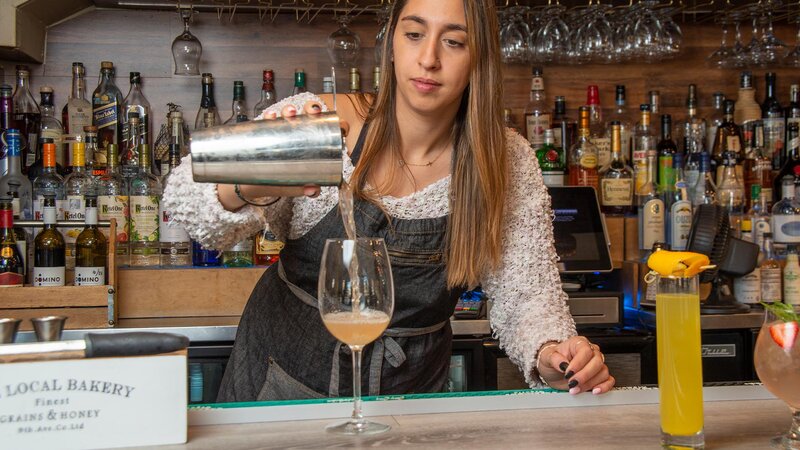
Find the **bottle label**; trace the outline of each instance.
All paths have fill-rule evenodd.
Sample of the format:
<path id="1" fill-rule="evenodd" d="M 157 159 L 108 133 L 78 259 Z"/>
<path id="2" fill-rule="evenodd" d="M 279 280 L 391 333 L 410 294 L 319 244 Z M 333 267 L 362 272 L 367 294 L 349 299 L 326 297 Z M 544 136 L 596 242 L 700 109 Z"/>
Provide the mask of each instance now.
<path id="1" fill-rule="evenodd" d="M 41 287 L 60 286 L 65 286 L 65 266 L 57 267 L 33 267 L 33 286 Z"/>
<path id="2" fill-rule="evenodd" d="M 159 242 L 159 198 L 156 196 L 130 196 L 130 242 Z"/>
<path id="3" fill-rule="evenodd" d="M 640 245 L 640 249 L 650 250 L 655 242 L 664 242 L 665 236 L 664 207 L 664 203 L 661 199 L 655 198 L 646 202 L 642 208 L 640 220 L 641 238 Z"/>
<path id="4" fill-rule="evenodd" d="M 764 234 L 769 233 L 771 229 L 770 224 L 769 218 L 765 217 L 758 217 L 752 219 L 753 242 L 759 246 L 759 248 L 763 248 Z"/>
<path id="5" fill-rule="evenodd" d="M 526 114 L 526 129 L 529 141 L 536 149 L 544 144 L 544 135 L 546 130 L 550 128 L 550 114 L 533 115 L 531 114 Z"/>
<path id="6" fill-rule="evenodd" d="M 772 217 L 772 228 L 775 243 L 800 243 L 800 215 L 786 215 L 774 214 Z"/>
<path id="7" fill-rule="evenodd" d="M 532 91 L 539 90 L 539 91 L 544 90 L 544 86 L 543 77 L 533 77 L 532 80 L 531 89 Z"/>
<path id="8" fill-rule="evenodd" d="M 83 195 L 73 195 L 67 196 L 66 203 L 66 208 L 64 218 L 66 220 L 85 221 L 85 200 Z M 67 228 L 62 230 L 66 244 L 74 244 L 82 230 L 82 228 Z"/>
<path id="9" fill-rule="evenodd" d="M 774 159 L 773 155 L 777 154 L 780 155 L 783 150 L 784 144 L 785 124 L 783 118 L 765 118 L 762 119 L 764 130 L 764 149 L 765 155 L 772 159 Z"/>
<path id="10" fill-rule="evenodd" d="M 564 186 L 564 171 L 542 171 L 543 180 L 546 187 L 553 187 Z"/>
<path id="11" fill-rule="evenodd" d="M 671 155 L 660 155 L 658 158 L 658 185 L 660 190 L 663 191 L 671 190 L 675 183 L 675 172 L 673 166 L 673 156 Z"/>
<path id="12" fill-rule="evenodd" d="M 278 255 L 284 246 L 283 242 L 277 239 L 275 235 L 271 231 L 267 230 L 266 232 L 256 234 L 255 250 L 257 254 L 268 255 Z"/>
<path id="13" fill-rule="evenodd" d="M 96 286 L 105 284 L 105 267 L 75 267 L 74 280 L 75 286 Z"/>
<path id="14" fill-rule="evenodd" d="M 787 266 L 784 270 L 783 277 L 783 302 L 787 304 L 794 305 L 800 304 L 800 273 L 796 257 L 793 262 L 787 260 Z"/>
<path id="15" fill-rule="evenodd" d="M 100 220 L 107 220 L 116 219 L 116 242 L 126 244 L 129 240 L 128 232 L 130 215 L 129 212 L 129 196 L 98 196 L 98 214 Z M 110 229 L 104 227 L 100 229 L 109 240 Z"/>
<path id="16" fill-rule="evenodd" d="M 94 125 L 100 129 L 110 127 L 118 123 L 118 108 L 117 101 L 115 100 L 109 103 L 101 104 L 93 109 L 93 119 Z"/>
<path id="17" fill-rule="evenodd" d="M 760 269 L 756 268 L 755 270 L 748 274 L 734 280 L 734 295 L 739 302 L 747 304 L 758 304 L 761 300 L 761 290 L 762 286 Z"/>
<path id="18" fill-rule="evenodd" d="M 585 153 L 580 156 L 579 164 L 582 168 L 587 169 L 595 169 L 598 165 L 598 157 L 591 153 Z"/>
<path id="19" fill-rule="evenodd" d="M 241 241 L 235 244 L 233 248 L 231 248 L 231 252 L 253 252 L 253 239 L 249 238 L 246 238 Z"/>
<path id="20" fill-rule="evenodd" d="M 634 192 L 638 192 L 647 181 L 647 150 L 641 149 L 633 150 L 632 157 L 632 166 L 634 170 L 634 176 L 635 180 L 634 185 Z"/>
<path id="21" fill-rule="evenodd" d="M 590 138 L 590 142 L 596 147 L 598 152 L 596 161 L 594 166 L 604 167 L 610 163 L 611 159 L 611 147 L 610 138 L 600 137 L 594 137 Z"/>
<path id="22" fill-rule="evenodd" d="M 632 205 L 633 197 L 633 181 L 631 178 L 623 179 L 600 179 L 601 197 L 601 204 L 604 206 L 628 206 Z"/>
<path id="23" fill-rule="evenodd" d="M 781 301 L 782 292 L 781 291 L 781 268 L 760 268 L 761 282 L 761 297 L 763 302 L 772 302 Z"/>
<path id="24" fill-rule="evenodd" d="M 172 220 L 170 213 L 161 206 L 159 216 L 159 238 L 161 242 L 176 243 L 190 243 L 190 237 L 183 226 Z"/>
<path id="25" fill-rule="evenodd" d="M 0 288 L 7 287 L 21 287 L 24 283 L 24 279 L 23 275 L 15 272 L 4 272 L 0 274 Z"/>
<path id="26" fill-rule="evenodd" d="M 741 143 L 738 135 L 734 135 L 732 136 L 727 136 L 726 141 L 726 145 L 727 151 L 733 151 L 731 152 L 741 153 Z"/>
<path id="27" fill-rule="evenodd" d="M 88 101 L 84 101 L 75 99 L 70 99 L 67 104 L 68 116 L 68 123 L 67 132 L 73 135 L 82 135 L 84 127 L 92 125 L 92 113 L 91 106 Z"/>
<path id="28" fill-rule="evenodd" d="M 44 200 L 44 196 L 40 195 L 33 201 L 34 215 L 34 220 L 38 220 L 42 221 L 45 220 L 45 212 L 43 208 Z M 54 216 L 51 223 L 55 223 L 58 218 L 65 217 L 65 201 L 57 199 L 55 202 L 56 206 L 54 210 Z"/>
<path id="29" fill-rule="evenodd" d="M 692 208 L 691 203 L 687 200 L 678 200 L 671 206 L 670 217 L 671 224 L 670 231 L 671 229 L 670 243 L 672 251 L 681 251 L 686 250 L 689 236 L 692 224 Z"/>

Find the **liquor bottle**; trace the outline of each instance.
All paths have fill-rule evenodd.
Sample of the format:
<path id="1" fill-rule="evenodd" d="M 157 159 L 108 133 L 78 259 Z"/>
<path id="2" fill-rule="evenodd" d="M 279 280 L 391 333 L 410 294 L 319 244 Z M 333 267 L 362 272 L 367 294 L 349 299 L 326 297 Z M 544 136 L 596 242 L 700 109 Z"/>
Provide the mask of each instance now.
<path id="1" fill-rule="evenodd" d="M 725 100 L 725 95 L 721 92 L 714 92 L 712 100 L 713 111 L 707 122 L 708 127 L 707 134 L 707 138 L 705 144 L 705 149 L 712 149 L 713 147 L 718 127 L 723 122 L 724 116 L 723 104 Z"/>
<path id="2" fill-rule="evenodd" d="M 651 106 L 643 103 L 640 107 L 640 119 L 635 128 L 632 146 L 632 164 L 635 179 L 634 184 L 634 192 L 638 192 L 639 188 L 646 182 L 647 176 L 647 155 L 651 152 L 657 152 L 657 141 L 651 126 Z"/>
<path id="3" fill-rule="evenodd" d="M 678 125 L 677 130 L 677 134 L 678 142 L 693 141 L 703 145 L 705 144 L 707 137 L 707 122 L 698 115 L 698 111 L 697 88 L 695 84 L 688 85 L 688 93 L 686 102 L 687 114 L 687 118 Z"/>
<path id="4" fill-rule="evenodd" d="M 122 107 L 123 97 L 119 89 L 114 82 L 114 67 L 112 62 L 108 61 L 101 62 L 100 81 L 92 95 L 93 117 L 92 125 L 98 128 L 97 137 L 98 145 L 101 152 L 108 154 L 108 144 L 114 144 L 119 146 L 123 144 L 122 124 Z"/>
<path id="5" fill-rule="evenodd" d="M 503 113 L 503 121 L 504 127 L 511 129 L 515 131 L 522 136 L 522 131 L 520 127 L 516 123 L 513 117 L 512 110 L 508 108 L 504 108 Z"/>
<path id="6" fill-rule="evenodd" d="M 782 291 L 782 272 L 780 263 L 774 258 L 774 251 L 772 233 L 764 233 L 764 244 L 761 250 L 763 254 L 763 259 L 759 267 L 761 279 L 761 301 L 768 303 L 778 302 L 781 301 Z"/>
<path id="7" fill-rule="evenodd" d="M 579 135 L 578 139 L 571 149 L 569 158 L 570 166 L 568 171 L 569 175 L 569 185 L 574 186 L 589 186 L 598 189 L 597 164 L 598 166 L 597 148 L 592 143 L 589 137 L 590 136 L 589 119 L 590 112 L 589 108 L 582 105 L 579 109 Z"/>
<path id="8" fill-rule="evenodd" d="M 683 171 L 683 155 L 680 153 L 676 153 L 673 158 L 673 168 L 676 180 L 674 189 L 670 193 L 671 197 L 665 206 L 668 208 L 669 218 L 666 222 L 667 227 L 667 241 L 673 251 L 683 251 L 687 249 L 688 239 L 691 230 L 693 215 L 692 205 L 688 186 L 684 178 Z"/>
<path id="9" fill-rule="evenodd" d="M 546 130 L 551 128 L 551 119 L 549 109 L 546 105 L 546 96 L 544 88 L 543 73 L 540 67 L 533 68 L 530 96 L 529 101 L 525 108 L 525 124 L 527 137 L 533 148 L 539 148 L 544 142 L 544 134 Z"/>
<path id="10" fill-rule="evenodd" d="M 610 125 L 611 131 L 611 160 L 608 165 L 602 168 L 599 173 L 600 183 L 600 197 L 601 209 L 605 214 L 620 215 L 627 215 L 633 213 L 633 196 L 634 188 L 633 171 L 626 163 L 622 151 L 622 125 L 617 121 L 612 121 Z"/>
<path id="11" fill-rule="evenodd" d="M 552 128 L 554 131 L 555 145 L 563 149 L 563 159 L 562 163 L 566 168 L 568 165 L 567 150 L 571 148 L 577 138 L 577 122 L 573 120 L 566 115 L 566 100 L 564 96 L 555 96 L 555 107 L 552 118 Z"/>
<path id="12" fill-rule="evenodd" d="M 249 267 L 253 265 L 253 237 L 249 236 L 236 244 L 229 250 L 224 251 L 222 257 L 223 266 L 228 267 Z"/>
<path id="13" fill-rule="evenodd" d="M 109 228 L 102 228 L 103 232 L 110 241 L 113 237 L 116 241 L 116 260 L 118 266 L 124 266 L 129 264 L 129 235 L 130 223 L 129 194 L 127 181 L 120 173 L 117 161 L 118 147 L 112 143 L 108 148 L 108 163 L 104 174 L 99 177 L 97 184 L 99 215 L 99 220 L 116 220 L 117 236 L 111 237 Z"/>
<path id="14" fill-rule="evenodd" d="M 650 90 L 647 95 L 647 101 L 650 108 L 651 117 L 656 118 L 660 117 L 661 110 L 660 109 L 661 102 L 660 99 L 660 92 L 657 90 Z M 653 134 L 657 137 L 661 135 L 660 128 L 660 122 L 655 119 L 651 125 L 653 130 Z"/>
<path id="15" fill-rule="evenodd" d="M 129 194 L 130 198 L 130 266 L 158 266 L 160 262 L 159 219 L 159 202 L 162 191 L 162 186 L 159 179 L 150 172 L 149 149 L 147 144 L 142 144 L 139 166 L 139 173 L 130 180 Z"/>
<path id="16" fill-rule="evenodd" d="M 32 182 L 44 172 L 44 148 L 45 144 L 53 144 L 53 140 L 49 138 L 44 138 L 40 136 L 38 144 L 36 147 L 35 158 L 34 164 L 28 167 L 28 171 L 27 175 L 30 181 Z M 63 176 L 67 171 L 56 161 L 56 173 Z"/>
<path id="17" fill-rule="evenodd" d="M 734 122 L 742 128 L 745 140 L 749 140 L 752 132 L 754 122 L 761 120 L 761 108 L 755 99 L 755 90 L 752 83 L 752 74 L 748 71 L 743 71 L 740 76 L 740 84 L 735 105 Z"/>
<path id="18" fill-rule="evenodd" d="M 789 140 L 788 135 L 788 129 L 791 124 L 795 123 L 800 126 L 800 84 L 792 84 L 790 88 L 790 101 L 786 108 L 785 114 L 786 120 L 785 129 L 786 127 L 787 136 L 784 142 L 788 144 Z"/>
<path id="19" fill-rule="evenodd" d="M 85 153 L 84 157 L 86 162 L 87 173 L 89 173 L 95 178 L 102 176 L 108 163 L 108 155 L 100 151 L 97 142 L 97 127 L 90 125 L 84 127 L 84 131 Z"/>
<path id="20" fill-rule="evenodd" d="M 359 69 L 356 67 L 351 67 L 349 70 L 349 92 L 352 94 L 356 94 L 361 92 L 361 79 Z"/>
<path id="21" fill-rule="evenodd" d="M 222 252 L 215 249 L 207 248 L 203 246 L 196 240 L 192 240 L 192 263 L 194 266 L 207 267 L 216 267 L 222 265 Z"/>
<path id="22" fill-rule="evenodd" d="M 763 244 L 764 234 L 771 232 L 770 215 L 770 209 L 767 202 L 768 196 L 762 192 L 760 185 L 756 184 L 751 186 L 751 207 L 748 211 L 746 217 L 750 220 L 753 238 L 753 243 L 756 243 L 761 249 Z"/>
<path id="23" fill-rule="evenodd" d="M 263 231 L 255 234 L 255 249 L 254 264 L 260 266 L 268 266 L 278 261 L 280 252 L 284 246 L 284 243 L 275 236 L 267 225 Z"/>
<path id="24" fill-rule="evenodd" d="M 85 169 L 85 151 L 83 142 L 76 142 L 73 148 L 73 171 L 65 179 L 66 202 L 64 214 L 65 220 L 76 221 L 83 221 L 85 218 L 86 204 L 86 195 L 96 196 L 96 186 L 93 177 Z M 78 235 L 82 232 L 82 228 L 64 228 L 66 248 L 66 267 L 70 269 L 74 268 L 75 260 L 75 245 Z"/>
<path id="25" fill-rule="evenodd" d="M 761 193 L 767 195 L 769 207 L 771 207 L 773 200 L 773 190 L 772 161 L 763 154 L 763 126 L 756 122 L 751 143 L 747 146 L 749 150 L 743 163 L 743 175 L 745 186 L 745 192 L 750 192 L 751 186 L 759 184 Z M 748 207 L 754 206 L 748 203 Z"/>
<path id="26" fill-rule="evenodd" d="M 79 62 L 72 62 L 72 89 L 71 94 L 62 110 L 62 122 L 64 133 L 70 137 L 72 142 L 78 141 L 85 126 L 92 126 L 92 105 L 86 98 L 85 71 L 83 63 Z"/>
<path id="27" fill-rule="evenodd" d="M 181 111 L 174 111 L 169 114 L 170 130 L 170 141 L 168 145 L 168 150 L 166 155 L 162 156 L 160 170 L 163 179 L 170 170 L 170 166 L 171 157 L 169 154 L 169 150 L 173 145 L 176 146 L 179 151 L 178 164 L 180 164 L 180 159 L 187 154 L 184 125 L 185 126 Z M 166 186 L 163 182 L 162 186 Z"/>
<path id="28" fill-rule="evenodd" d="M 108 242 L 105 236 L 98 228 L 97 196 L 89 195 L 85 199 L 85 227 L 78 236 L 75 244 L 76 250 L 74 281 L 75 286 L 93 286 L 106 284 L 106 274 L 108 247 Z"/>
<path id="29" fill-rule="evenodd" d="M 230 117 L 223 123 L 225 124 L 237 123 L 237 117 L 242 116 L 247 117 L 248 113 L 248 109 L 244 100 L 244 86 L 243 81 L 238 81 L 234 81 L 233 92 L 233 97 L 231 109 L 232 112 Z"/>
<path id="30" fill-rule="evenodd" d="M 739 231 L 745 204 L 744 197 L 744 187 L 742 182 L 739 178 L 736 169 L 736 157 L 733 152 L 728 151 L 723 154 L 723 168 L 721 181 L 717 187 L 717 196 L 718 204 L 725 208 L 729 215 L 730 226 L 737 234 Z"/>
<path id="31" fill-rule="evenodd" d="M 13 229 L 15 233 L 17 247 L 23 262 L 24 273 L 26 278 L 28 273 L 29 263 L 32 259 L 33 246 L 29 244 L 32 240 L 27 230 L 19 226 L 14 225 Z M 12 217 L 15 224 L 22 219 L 21 212 L 19 192 L 21 187 L 18 181 L 11 181 L 8 183 L 9 189 L 8 194 L 11 199 L 12 211 Z"/>
<path id="32" fill-rule="evenodd" d="M 263 80 L 261 92 L 261 100 L 255 105 L 254 110 L 253 117 L 259 117 L 265 109 L 277 102 L 277 98 L 274 86 L 274 72 L 271 70 L 264 70 L 262 76 Z"/>
<path id="33" fill-rule="evenodd" d="M 205 128 L 206 114 L 211 114 L 213 118 L 213 123 L 218 125 L 221 121 L 217 107 L 214 98 L 214 84 L 213 75 L 210 73 L 204 73 L 202 76 L 202 93 L 200 105 L 196 117 L 194 128 L 199 129 Z"/>
<path id="34" fill-rule="evenodd" d="M 791 244 L 800 243 L 800 235 L 794 232 L 800 224 L 800 206 L 795 201 L 795 195 L 794 176 L 787 176 L 782 177 L 782 199 L 774 205 L 772 209 L 771 228 L 774 238 L 774 242 L 781 244 Z"/>
<path id="35" fill-rule="evenodd" d="M 535 151 L 538 162 L 541 170 L 545 185 L 549 187 L 556 186 L 564 186 L 564 167 L 561 162 L 563 158 L 562 155 L 562 150 L 554 145 L 554 137 L 552 128 L 545 131 L 543 144 Z"/>
<path id="36" fill-rule="evenodd" d="M 604 167 L 610 160 L 610 136 L 606 136 L 606 129 L 599 97 L 599 91 L 597 85 L 590 85 L 587 89 L 587 105 L 589 109 L 590 140 L 597 149 L 598 158 L 597 161 L 598 167 Z"/>
<path id="37" fill-rule="evenodd" d="M 611 140 L 611 124 L 615 121 L 619 122 L 621 135 L 620 140 L 622 157 L 626 161 L 630 160 L 631 156 L 631 142 L 633 134 L 633 126 L 630 121 L 629 114 L 626 106 L 625 85 L 616 85 L 616 92 L 615 107 L 612 112 L 611 116 L 606 124 L 605 135 Z"/>
<path id="38" fill-rule="evenodd" d="M 659 190 L 663 192 L 672 190 L 675 185 L 675 175 L 673 169 L 673 156 L 678 153 L 678 149 L 672 138 L 671 132 L 672 128 L 672 119 L 670 114 L 665 114 L 661 116 L 661 138 L 658 143 L 657 147 L 658 155 L 658 184 Z"/>
<path id="39" fill-rule="evenodd" d="M 19 287 L 23 286 L 25 277 L 25 271 L 23 257 L 18 248 L 14 228 L 12 199 L 4 194 L 0 195 L 0 287 Z"/>
<path id="40" fill-rule="evenodd" d="M 141 77 L 139 72 L 130 72 L 130 89 L 123 102 L 123 117 L 125 122 L 123 125 L 123 140 L 130 141 L 133 133 L 138 133 L 138 141 L 143 144 L 148 144 L 152 147 L 152 121 L 150 104 L 142 92 L 141 87 Z M 130 121 L 134 114 L 138 116 L 138 127 L 133 127 Z M 153 164 L 152 171 L 156 171 L 160 169 Z M 151 162 L 154 161 L 151 154 Z"/>
<path id="41" fill-rule="evenodd" d="M 120 155 L 120 163 L 122 175 L 129 180 L 137 175 L 139 170 L 140 153 L 142 149 L 141 145 L 144 143 L 141 140 L 142 134 L 139 132 L 134 132 L 129 135 L 127 140 L 123 141 L 123 149 Z M 142 125 L 137 112 L 132 112 L 127 118 L 127 127 L 131 130 L 135 130 L 140 129 Z"/>
<path id="42" fill-rule="evenodd" d="M 734 287 L 734 295 L 738 302 L 750 305 L 757 305 L 761 300 L 761 274 L 758 266 L 754 270 L 747 274 L 734 279 L 733 283 Z M 751 226 L 751 222 L 745 219 L 742 223 L 742 239 L 752 243 Z"/>
<path id="43" fill-rule="evenodd" d="M 45 195 L 53 195 L 54 199 L 54 206 L 58 212 L 56 217 L 64 217 L 63 212 L 63 202 L 65 199 L 65 190 L 64 179 L 56 172 L 55 151 L 55 147 L 53 143 L 48 142 L 43 145 L 43 167 L 42 174 L 37 177 L 33 183 L 33 207 L 35 220 L 43 220 L 43 203 Z"/>
<path id="44" fill-rule="evenodd" d="M 665 206 L 663 198 L 659 193 L 655 182 L 656 162 L 656 151 L 651 151 L 647 156 L 647 178 L 645 184 L 636 192 L 636 196 L 638 211 L 637 215 L 638 221 L 638 238 L 640 253 L 649 251 L 656 242 L 665 242 Z"/>
<path id="45" fill-rule="evenodd" d="M 167 267 L 188 266 L 192 264 L 190 252 L 191 244 L 191 239 L 183 226 L 172 220 L 170 212 L 164 208 L 163 201 L 160 205 L 159 220 L 160 260 L 161 267 Z M 165 175 L 162 179 L 162 186 L 166 186 L 168 179 L 169 173 L 180 164 L 180 153 L 181 149 L 178 144 L 170 144 L 168 171 L 164 171 Z"/>
<path id="46" fill-rule="evenodd" d="M 797 306 L 800 305 L 800 265 L 798 261 L 797 249 L 793 244 L 787 248 L 786 262 L 783 271 L 783 302 L 789 305 Z"/>
<path id="47" fill-rule="evenodd" d="M 65 242 L 63 237 L 56 227 L 56 220 L 57 214 L 56 199 L 53 194 L 49 193 L 42 199 L 42 218 L 44 226 L 34 239 L 34 256 L 32 278 L 32 285 L 37 287 L 46 286 L 65 286 Z"/>
<path id="48" fill-rule="evenodd" d="M 293 90 L 291 95 L 293 96 L 298 94 L 307 92 L 306 81 L 306 75 L 303 68 L 295 69 L 294 78 L 294 85 Z"/>
<path id="49" fill-rule="evenodd" d="M 716 186 L 713 180 L 713 174 L 711 170 L 710 155 L 706 152 L 702 152 L 700 158 L 700 165 L 698 177 L 695 186 L 693 190 L 692 205 L 697 206 L 703 204 L 717 204 L 716 190 Z"/>
<path id="50" fill-rule="evenodd" d="M 67 154 L 65 156 L 65 148 L 63 144 L 63 128 L 61 123 L 55 116 L 55 109 L 53 101 L 53 88 L 45 85 L 40 88 L 41 103 L 40 101 L 41 120 L 40 125 L 40 136 L 44 138 L 48 138 L 52 139 L 56 149 L 56 159 L 57 163 L 65 167 L 69 163 Z"/>
<path id="51" fill-rule="evenodd" d="M 380 87 L 380 83 L 381 71 L 379 66 L 374 66 L 373 71 L 373 81 L 372 90 L 373 94 L 377 95 L 379 93 Z"/>
<path id="52" fill-rule="evenodd" d="M 323 88 L 322 93 L 333 94 L 334 92 L 334 81 L 333 77 L 328 76 L 324 76 L 326 77 L 323 77 Z"/>
<path id="53" fill-rule="evenodd" d="M 734 123 L 735 103 L 731 100 L 724 101 L 724 115 L 723 122 L 718 126 L 712 149 L 712 169 L 715 173 L 717 182 L 721 184 L 722 163 L 726 152 L 733 152 L 735 160 L 739 161 L 745 156 L 742 152 L 743 135 L 740 127 Z"/>
<path id="54" fill-rule="evenodd" d="M 764 128 L 764 143 L 766 156 L 771 157 L 773 164 L 773 169 L 777 170 L 781 167 L 786 158 L 783 152 L 785 135 L 785 123 L 784 110 L 777 98 L 776 93 L 776 77 L 775 73 L 769 72 L 765 74 L 766 88 L 765 98 L 761 106 L 761 115 Z"/>
<path id="55" fill-rule="evenodd" d="M 7 143 L 5 137 L 6 130 L 16 127 L 13 118 L 13 111 L 12 88 L 6 84 L 0 85 L 0 139 L 0 166 L 0 176 L 6 175 L 8 168 L 8 161 L 5 155 L 8 153 Z"/>
<path id="56" fill-rule="evenodd" d="M 19 198 L 19 205 L 21 212 L 21 217 L 26 220 L 33 219 L 33 208 L 32 185 L 30 181 L 26 176 L 22 174 L 21 147 L 21 136 L 19 130 L 11 128 L 5 131 L 5 140 L 7 144 L 7 152 L 8 169 L 7 173 L 0 178 L 0 195 L 5 195 L 11 191 L 12 184 L 16 184 Z"/>
<path id="57" fill-rule="evenodd" d="M 781 188 L 783 177 L 794 177 L 796 167 L 800 167 L 800 127 L 796 124 L 791 124 L 787 134 L 788 139 L 787 144 L 787 157 L 783 165 L 773 179 L 773 197 L 776 201 L 780 199 L 776 196 L 781 193 Z"/>
<path id="58" fill-rule="evenodd" d="M 22 136 L 22 146 L 21 151 L 23 164 L 22 169 L 23 173 L 27 175 L 27 169 L 35 160 L 35 149 L 39 136 L 41 115 L 39 107 L 30 91 L 29 84 L 30 71 L 26 65 L 18 65 L 16 68 L 16 87 L 12 98 L 13 114 L 13 119 Z"/>

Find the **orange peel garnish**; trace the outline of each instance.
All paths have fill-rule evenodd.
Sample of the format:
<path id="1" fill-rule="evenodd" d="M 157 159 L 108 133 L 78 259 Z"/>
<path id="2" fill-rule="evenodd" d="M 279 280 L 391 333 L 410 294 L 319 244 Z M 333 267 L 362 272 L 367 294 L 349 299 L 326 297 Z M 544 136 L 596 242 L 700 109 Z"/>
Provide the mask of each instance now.
<path id="1" fill-rule="evenodd" d="M 688 252 L 678 252 L 659 250 L 650 255 L 647 262 L 649 268 L 662 276 L 691 277 L 700 273 L 704 270 L 711 267 L 709 257 L 700 253 Z"/>

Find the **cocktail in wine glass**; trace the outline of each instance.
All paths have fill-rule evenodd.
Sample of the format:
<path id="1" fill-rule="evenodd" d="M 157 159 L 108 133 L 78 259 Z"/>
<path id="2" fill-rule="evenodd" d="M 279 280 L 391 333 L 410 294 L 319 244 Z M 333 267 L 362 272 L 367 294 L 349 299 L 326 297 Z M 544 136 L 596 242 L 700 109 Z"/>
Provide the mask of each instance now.
<path id="1" fill-rule="evenodd" d="M 773 447 L 784 449 L 800 449 L 800 342 L 798 342 L 798 316 L 790 305 L 779 302 L 770 305 L 765 305 L 766 310 L 764 322 L 758 336 L 754 356 L 754 364 L 759 378 L 766 388 L 777 397 L 786 402 L 792 412 L 793 417 L 791 429 L 785 434 L 778 436 L 772 440 Z"/>
<path id="2" fill-rule="evenodd" d="M 350 348 L 353 362 L 353 386 L 354 408 L 351 419 L 343 423 L 332 425 L 326 428 L 328 432 L 350 435 L 375 434 L 390 430 L 388 425 L 367 421 L 361 412 L 361 352 L 364 347 L 379 337 L 386 329 L 392 316 L 394 307 L 394 288 L 388 251 L 382 238 L 360 238 L 355 239 L 328 239 L 324 248 L 318 282 L 318 303 L 323 322 L 331 334 Z"/>

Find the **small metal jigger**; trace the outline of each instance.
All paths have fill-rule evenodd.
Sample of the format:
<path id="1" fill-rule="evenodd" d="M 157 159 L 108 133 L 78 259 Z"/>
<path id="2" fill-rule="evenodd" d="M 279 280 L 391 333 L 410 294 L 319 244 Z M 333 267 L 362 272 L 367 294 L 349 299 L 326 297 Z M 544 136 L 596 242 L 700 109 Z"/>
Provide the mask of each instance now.
<path id="1" fill-rule="evenodd" d="M 47 317 L 33 318 L 31 320 L 38 342 L 55 341 L 60 341 L 65 322 L 68 318 L 64 316 L 45 316 Z"/>
<path id="2" fill-rule="evenodd" d="M 16 335 L 21 321 L 20 319 L 8 318 L 0 318 L 0 344 L 10 344 L 15 342 Z"/>

